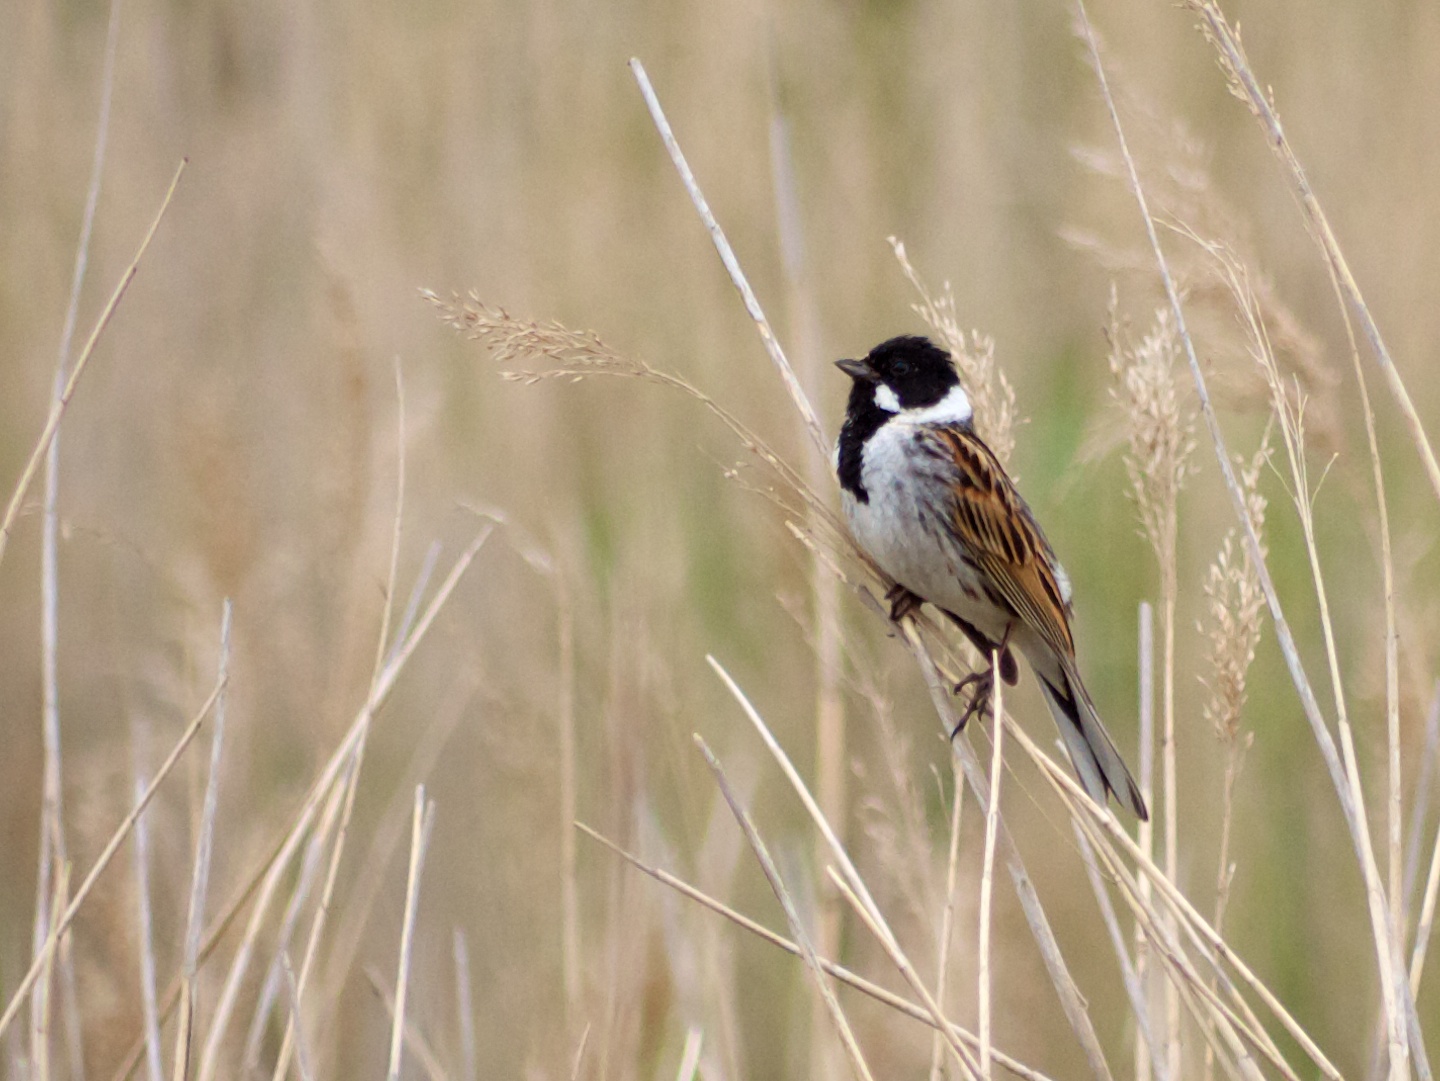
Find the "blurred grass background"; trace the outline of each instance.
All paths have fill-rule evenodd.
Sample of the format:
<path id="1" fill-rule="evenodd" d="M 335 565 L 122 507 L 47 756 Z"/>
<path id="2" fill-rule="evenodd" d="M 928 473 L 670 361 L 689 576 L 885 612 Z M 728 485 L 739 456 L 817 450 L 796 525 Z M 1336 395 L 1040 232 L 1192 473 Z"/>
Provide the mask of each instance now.
<path id="1" fill-rule="evenodd" d="M 748 690 L 803 768 L 813 751 L 814 661 L 803 628 L 808 560 L 771 506 L 720 474 L 741 452 L 691 403 L 633 383 L 518 386 L 440 324 L 416 290 L 469 290 L 519 315 L 557 319 L 697 383 L 797 461 L 802 447 L 784 395 L 651 127 L 624 60 L 643 58 L 693 166 L 782 337 L 792 325 L 777 239 L 769 125 L 779 110 L 788 123 L 804 232 L 804 285 L 819 317 L 814 393 L 833 432 L 847 381 L 817 364 L 921 327 L 885 237 L 901 237 L 922 275 L 952 283 L 963 323 L 991 333 L 1024 415 L 1013 467 L 1076 584 L 1082 664 L 1111 729 L 1134 762 L 1135 608 L 1156 589 L 1116 450 L 1103 327 L 1110 283 L 1142 328 L 1158 295 L 1148 262 L 1114 265 L 1066 239 L 1081 231 L 1123 255 L 1142 238 L 1130 195 L 1073 153 L 1113 142 L 1066 4 L 950 2 L 374 4 L 124 0 L 109 148 L 81 322 L 86 327 L 128 261 L 180 156 L 191 160 L 179 194 L 66 419 L 61 445 L 60 673 L 67 835 L 77 868 L 86 868 L 128 804 L 132 733 L 143 726 L 151 768 L 210 686 L 221 598 L 235 599 L 236 646 L 215 892 L 228 897 L 278 834 L 365 694 L 383 598 L 396 466 L 393 358 L 405 372 L 408 473 L 401 583 L 407 591 L 435 537 L 454 551 L 476 525 L 465 505 L 494 506 L 555 560 L 575 617 L 579 816 L 701 880 L 714 793 L 688 739 L 697 728 L 751 780 L 759 820 L 803 877 L 805 829 L 703 658 L 714 652 Z M 409 805 L 408 762 L 427 731 L 456 722 L 426 778 L 439 810 L 422 896 L 412 1016 L 453 1059 L 457 1051 L 450 931 L 470 936 L 480 1075 L 566 1077 L 582 1028 L 591 1025 L 584 1076 L 670 1076 L 686 1024 L 721 1025 L 680 944 L 716 936 L 734 967 L 725 985 L 745 1077 L 805 1075 L 810 995 L 798 964 L 713 926 L 582 840 L 578 854 L 586 988 L 568 1020 L 560 965 L 557 593 L 501 532 L 492 539 L 375 728 L 337 907 L 354 894 L 366 840 Z M 1190 16 L 1168 4 L 1098 0 L 1091 11 L 1126 96 L 1141 168 L 1190 202 L 1268 278 L 1313 345 L 1313 472 L 1334 458 L 1317 510 L 1362 759 L 1383 763 L 1381 614 L 1373 500 L 1348 355 L 1325 270 L 1256 125 L 1227 90 Z M 1440 408 L 1431 355 L 1440 333 L 1440 10 L 1423 2 L 1230 4 L 1424 417 Z M 1327 779 L 1266 629 L 1246 718 L 1257 739 L 1238 788 L 1231 940 L 1348 1072 L 1367 1065 L 1375 983 L 1359 882 Z M 13 0 L 0 14 L 0 477 L 17 477 L 45 417 L 92 152 L 107 4 Z M 0 570 L 0 704 L 7 744 L 0 776 L 0 982 L 11 988 L 28 963 L 41 771 L 37 513 L 26 514 Z M 1219 753 L 1202 716 L 1201 580 L 1231 519 L 1203 433 L 1181 512 L 1179 651 L 1182 884 L 1197 900 L 1213 896 Z M 1407 784 L 1413 779 L 1434 672 L 1434 503 L 1388 400 L 1374 385 L 1397 546 Z M 1128 1037 L 1123 993 L 1067 830 L 1019 788 L 1007 812 L 1116 1062 Z M 129 866 L 113 870 L 78 924 L 76 947 L 90 1075 L 107 1076 L 140 1029 Z M 404 844 L 379 869 L 389 880 L 365 926 L 360 962 L 327 984 L 340 1008 L 322 1043 L 327 1077 L 377 1072 L 389 1023 L 360 973 L 363 962 L 393 973 L 404 880 Z M 1080 1062 L 1009 892 L 999 891 L 999 1042 L 1042 1069 L 1072 1077 Z M 847 600 L 848 649 L 878 674 L 910 743 L 914 782 L 941 844 L 944 816 L 929 773 L 945 759 L 919 678 L 874 619 Z M 204 755 L 194 753 L 155 811 L 155 901 L 162 979 L 177 963 Z M 1322 672 L 1314 604 L 1293 515 L 1272 475 L 1271 563 L 1313 672 Z M 1264 415 L 1219 315 L 1212 337 L 1233 450 L 1252 452 Z M 856 1004 L 862 1041 L 889 1075 L 912 1077 L 929 1052 L 925 1030 Z M 876 791 L 877 731 L 866 703 L 849 698 L 853 839 L 865 856 L 862 803 Z M 714 888 L 777 924 L 764 884 L 744 855 Z M 1027 688 L 1018 716 L 1050 738 Z M 852 930 L 856 963 L 884 964 Z M 973 869 L 979 819 L 963 835 Z"/>

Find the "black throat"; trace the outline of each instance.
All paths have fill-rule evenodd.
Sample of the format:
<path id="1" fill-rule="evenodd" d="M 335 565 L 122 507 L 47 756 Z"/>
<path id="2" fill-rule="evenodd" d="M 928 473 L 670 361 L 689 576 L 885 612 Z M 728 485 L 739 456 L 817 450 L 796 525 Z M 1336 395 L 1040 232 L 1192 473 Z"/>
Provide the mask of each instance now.
<path id="1" fill-rule="evenodd" d="M 868 493 L 862 481 L 863 449 L 869 438 L 894 415 L 878 407 L 874 400 L 875 384 L 858 380 L 852 387 L 844 423 L 838 439 L 837 456 L 837 471 L 840 485 L 860 502 L 868 503 Z"/>

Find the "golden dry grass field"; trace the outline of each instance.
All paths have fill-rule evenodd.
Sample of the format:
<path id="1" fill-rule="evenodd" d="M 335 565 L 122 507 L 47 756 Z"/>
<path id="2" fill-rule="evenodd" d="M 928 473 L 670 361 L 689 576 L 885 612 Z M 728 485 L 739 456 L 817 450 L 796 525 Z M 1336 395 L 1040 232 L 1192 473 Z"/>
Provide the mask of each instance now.
<path id="1" fill-rule="evenodd" d="M 796 0 L 786 4 L 251 0 L 8 0 L 0 6 L 0 502 L 13 502 L 0 554 L 0 979 L 5 1077 L 372 1077 L 680 1079 L 1008 1076 L 989 1045 L 1044 1077 L 1426 1077 L 1440 1028 L 1440 989 L 1423 965 L 1433 907 L 1434 799 L 1440 498 L 1418 444 L 1440 429 L 1440 7 L 1416 0 L 1227 2 L 1258 87 L 1268 89 L 1315 198 L 1306 208 L 1274 135 L 1233 90 L 1194 4 L 1096 0 L 1090 11 L 1111 90 L 1230 455 L 1255 468 L 1269 572 L 1321 723 L 1367 816 L 1352 830 L 1253 572 L 1076 8 L 1063 0 Z M 1013 471 L 1074 581 L 1081 668 L 1129 763 L 1140 764 L 1140 603 L 1153 604 L 1154 728 L 1173 701 L 1173 789 L 1155 736 L 1153 872 L 1088 809 L 1058 791 L 1019 733 L 1053 756 L 1054 729 L 1029 676 L 1008 696 L 1001 815 L 1078 990 L 1067 1011 L 1000 854 L 988 875 L 986 815 L 967 785 L 956 825 L 952 761 L 925 680 L 929 655 L 955 676 L 969 663 L 947 631 L 907 639 L 866 602 L 884 591 L 786 477 L 805 479 L 829 509 L 838 495 L 656 132 L 626 60 L 643 60 L 685 153 L 830 438 L 849 382 L 830 365 L 896 333 L 933 333 L 888 238 L 902 241 L 914 272 L 1014 390 Z M 847 1053 L 807 965 L 633 868 L 571 823 L 575 820 L 784 935 L 793 933 L 691 734 L 714 749 L 821 953 L 910 1001 L 920 996 L 826 872 L 840 865 L 707 654 L 741 687 L 819 798 L 917 977 L 973 1046 L 827 977 L 855 1044 Z M 1149 927 L 1139 994 L 1129 996 L 1079 837 L 1088 836 L 1128 964 Z M 126 815 L 210 698 L 223 666 L 225 685 L 136 825 Z M 183 158 L 189 163 L 123 298 L 86 351 Z M 87 359 L 45 462 L 57 360 Z M 785 475 L 699 400 L 650 372 L 677 375 L 789 465 Z M 1412 427 L 1365 329 L 1378 327 L 1419 422 Z M 1332 276 L 1314 209 L 1322 211 L 1357 292 Z M 1385 497 L 1381 515 L 1358 372 L 1365 376 Z M 470 341 L 421 290 L 468 304 Z M 989 719 L 958 740 L 990 768 Z M 65 332 L 79 252 L 86 258 L 71 333 Z M 420 783 L 432 825 L 415 831 Z"/>

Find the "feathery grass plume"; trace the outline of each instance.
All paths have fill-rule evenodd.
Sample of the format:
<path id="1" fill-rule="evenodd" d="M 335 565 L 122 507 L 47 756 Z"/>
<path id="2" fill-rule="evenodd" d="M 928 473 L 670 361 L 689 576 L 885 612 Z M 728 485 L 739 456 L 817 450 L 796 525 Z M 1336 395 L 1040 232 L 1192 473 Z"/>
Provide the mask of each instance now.
<path id="1" fill-rule="evenodd" d="M 781 487 L 757 486 L 759 490 L 791 514 L 815 513 L 825 526 L 830 550 L 854 549 L 847 531 L 822 498 L 816 495 L 800 475 L 735 415 L 688 381 L 612 349 L 592 331 L 574 331 L 554 321 L 539 322 L 520 319 L 485 303 L 472 289 L 464 299 L 455 293 L 446 299 L 427 289 L 420 290 L 421 297 L 435 306 L 442 321 L 470 339 L 481 343 L 501 364 L 546 362 L 545 368 L 501 371 L 502 378 L 528 386 L 549 380 L 576 382 L 596 375 L 638 379 L 676 390 L 694 399 L 720 420 L 781 482 Z"/>
<path id="2" fill-rule="evenodd" d="M 1112 282 L 1108 310 L 1109 367 L 1116 381 L 1110 392 L 1125 414 L 1128 446 L 1124 459 L 1145 538 L 1153 549 L 1160 573 L 1163 654 L 1161 751 L 1162 817 L 1165 874 L 1174 882 L 1178 869 L 1177 775 L 1175 721 L 1175 628 L 1178 591 L 1177 570 L 1178 501 L 1194 446 L 1194 410 L 1186 405 L 1176 375 L 1182 344 L 1175 319 L 1169 307 L 1157 308 L 1152 330 L 1137 343 L 1118 316 L 1118 292 Z M 1178 1076 L 1180 1069 L 1180 1008 L 1178 987 L 1172 982 L 1165 984 L 1166 1058 L 1168 1076 Z M 1149 853 L 1152 842 L 1152 825 L 1140 825 L 1141 846 Z M 1137 1042 L 1137 1062 L 1143 1071 L 1145 1049 Z M 1143 795 L 1154 804 L 1152 792 Z"/>
<path id="3" fill-rule="evenodd" d="M 1253 741 L 1253 732 L 1241 732 L 1240 719 L 1247 695 L 1246 678 L 1261 636 L 1265 601 L 1257 572 L 1248 550 L 1237 544 L 1237 528 L 1230 527 L 1206 576 L 1207 618 L 1196 623 L 1207 642 L 1210 677 L 1199 677 L 1210 693 L 1204 707 L 1204 716 L 1213 726 L 1225 752 L 1221 831 L 1214 928 L 1221 931 L 1234 868 L 1229 861 L 1234 789 L 1246 753 Z M 1247 512 L 1257 535 L 1262 536 L 1267 501 L 1258 489 L 1259 476 L 1270 458 L 1269 429 L 1249 463 L 1237 462 L 1246 498 Z"/>
<path id="4" fill-rule="evenodd" d="M 1155 552 L 1164 580 L 1172 581 L 1176 572 L 1175 562 L 1178 498 L 1190 469 L 1189 458 L 1194 449 L 1194 411 L 1187 404 L 1175 371 L 1180 347 L 1172 315 L 1167 309 L 1157 308 L 1153 328 L 1137 343 L 1118 314 L 1117 292 L 1112 285 L 1109 306 L 1109 367 L 1116 380 L 1110 394 L 1126 415 L 1128 448 L 1124 459 L 1145 538 Z"/>
<path id="5" fill-rule="evenodd" d="M 1229 527 L 1204 582 L 1208 619 L 1196 623 L 1208 644 L 1210 678 L 1200 677 L 1210 693 L 1203 714 L 1213 725 L 1224 752 L 1220 836 L 1213 927 L 1221 935 L 1235 869 L 1230 857 L 1235 785 L 1255 733 L 1241 731 L 1240 719 L 1246 697 L 1246 678 L 1261 636 L 1265 599 L 1258 572 L 1247 547 L 1237 544 L 1237 527 Z M 1237 461 L 1248 517 L 1256 535 L 1262 539 L 1261 558 L 1267 555 L 1263 531 L 1266 500 L 1257 488 L 1261 471 L 1270 462 L 1269 427 L 1249 464 Z M 1207 1041 L 1204 1060 L 1206 1081 L 1214 1076 L 1215 1054 L 1213 1041 Z"/>
<path id="6" fill-rule="evenodd" d="M 1136 90 L 1122 63 L 1096 41 L 1132 143 L 1146 149 L 1137 166 L 1161 227 L 1181 232 L 1224 237 L 1247 266 L 1260 265 L 1246 215 L 1232 206 L 1212 177 L 1213 145 L 1193 133 L 1182 118 L 1161 112 L 1152 96 Z M 1246 337 L 1235 333 L 1233 304 L 1227 282 L 1203 253 L 1180 245 L 1167 254 L 1187 305 L 1187 321 L 1192 334 L 1206 343 L 1207 373 L 1232 406 L 1252 413 L 1268 409 L 1268 392 L 1250 359 Z M 1343 445 L 1345 399 L 1339 375 L 1325 361 L 1321 345 L 1265 275 L 1255 275 L 1251 285 L 1257 311 L 1282 370 L 1298 381 L 1312 399 L 1311 426 L 1318 443 L 1329 450 Z M 1112 275 L 1123 276 L 1127 288 L 1149 297 L 1156 289 L 1153 254 L 1145 242 L 1117 242 L 1088 226 L 1068 223 L 1059 234 L 1071 247 L 1090 256 Z M 1076 144 L 1070 154 L 1089 173 L 1122 188 L 1129 183 L 1126 162 L 1117 148 Z M 1076 26 L 1075 33 L 1085 41 L 1084 27 Z"/>
<path id="7" fill-rule="evenodd" d="M 954 358 L 974 410 L 974 430 L 1006 466 L 1014 447 L 1014 430 L 1018 423 L 1015 390 L 995 361 L 993 339 L 974 330 L 967 334 L 959 325 L 951 283 L 945 282 L 938 296 L 930 290 L 909 262 L 904 243 L 892 236 L 889 240 L 903 272 L 921 297 L 921 301 L 910 306 L 940 338 Z"/>

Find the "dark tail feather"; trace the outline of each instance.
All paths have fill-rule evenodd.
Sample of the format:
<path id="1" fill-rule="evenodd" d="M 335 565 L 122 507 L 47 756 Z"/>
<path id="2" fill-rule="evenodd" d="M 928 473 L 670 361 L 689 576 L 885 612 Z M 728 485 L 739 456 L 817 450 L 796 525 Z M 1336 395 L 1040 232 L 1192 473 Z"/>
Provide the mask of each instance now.
<path id="1" fill-rule="evenodd" d="M 1081 784 L 1097 803 L 1104 804 L 1108 793 L 1114 793 L 1118 802 L 1127 807 L 1142 821 L 1149 821 L 1148 810 L 1138 787 L 1095 710 L 1094 706 L 1078 677 L 1066 666 L 1063 675 L 1066 686 L 1058 689 L 1042 676 L 1039 681 Z"/>

